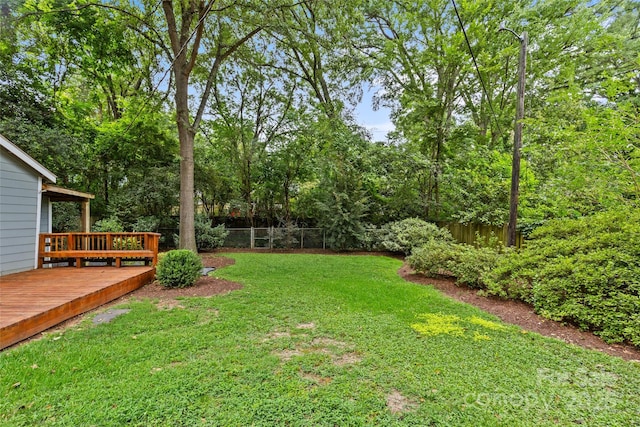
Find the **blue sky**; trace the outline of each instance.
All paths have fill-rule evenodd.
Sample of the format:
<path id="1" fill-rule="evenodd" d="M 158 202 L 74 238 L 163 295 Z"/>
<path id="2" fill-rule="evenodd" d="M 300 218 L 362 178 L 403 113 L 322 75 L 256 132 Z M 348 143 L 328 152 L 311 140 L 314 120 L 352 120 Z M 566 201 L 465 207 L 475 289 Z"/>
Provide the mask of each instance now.
<path id="1" fill-rule="evenodd" d="M 358 123 L 369 130 L 372 136 L 374 141 L 386 140 L 386 133 L 394 129 L 394 127 L 390 118 L 390 109 L 382 107 L 375 111 L 373 109 L 373 104 L 372 97 L 379 88 L 373 87 L 375 88 L 364 88 L 364 91 L 361 103 L 355 108 L 355 117 Z"/>

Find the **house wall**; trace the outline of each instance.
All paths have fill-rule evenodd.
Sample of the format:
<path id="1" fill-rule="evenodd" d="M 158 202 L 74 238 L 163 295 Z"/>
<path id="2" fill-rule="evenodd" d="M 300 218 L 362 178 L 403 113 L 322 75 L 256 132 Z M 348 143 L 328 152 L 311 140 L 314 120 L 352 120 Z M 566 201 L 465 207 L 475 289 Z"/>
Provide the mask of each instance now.
<path id="1" fill-rule="evenodd" d="M 42 182 L 40 177 L 12 154 L 0 147 L 0 275 L 29 270 L 35 268 L 35 259 L 37 240 L 37 228 L 40 203 L 38 201 L 40 194 L 38 185 Z"/>
<path id="2" fill-rule="evenodd" d="M 52 226 L 51 221 L 52 220 L 51 215 L 51 210 L 50 201 L 49 197 L 43 195 L 42 200 L 40 212 L 40 216 L 41 220 L 39 233 L 51 233 Z"/>

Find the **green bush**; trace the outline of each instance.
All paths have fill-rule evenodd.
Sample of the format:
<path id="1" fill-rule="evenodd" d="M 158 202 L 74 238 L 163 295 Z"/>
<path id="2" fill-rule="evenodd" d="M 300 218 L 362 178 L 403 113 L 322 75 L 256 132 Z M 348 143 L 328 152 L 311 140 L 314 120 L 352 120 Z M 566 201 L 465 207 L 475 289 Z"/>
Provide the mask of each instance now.
<path id="1" fill-rule="evenodd" d="M 447 241 L 431 240 L 419 247 L 414 249 L 411 255 L 406 258 L 407 262 L 416 272 L 431 276 L 442 275 L 451 275 L 450 269 L 452 264 L 456 263 L 458 258 L 461 245 Z"/>
<path id="2" fill-rule="evenodd" d="M 195 225 L 196 243 L 198 250 L 212 250 L 223 246 L 225 239 L 229 233 L 225 228 L 224 223 L 215 227 L 212 227 L 210 219 L 205 215 L 197 215 L 195 218 Z"/>
<path id="3" fill-rule="evenodd" d="M 420 247 L 414 249 L 412 254 L 406 258 L 408 263 L 416 272 L 428 275 L 450 275 L 456 277 L 456 284 L 468 286 L 474 288 L 485 288 L 484 276 L 494 269 L 501 255 L 502 247 L 492 240 L 488 246 L 483 247 L 438 240 L 432 240 Z"/>
<path id="4" fill-rule="evenodd" d="M 640 347 L 640 209 L 621 207 L 617 210 L 574 220 L 554 220 L 535 230 L 523 250 L 505 256 L 499 261 L 496 269 L 486 276 L 489 293 L 523 299 L 532 304 L 537 312 L 550 319 L 574 323 L 583 329 L 590 329 L 609 342 L 628 341 Z"/>
<path id="5" fill-rule="evenodd" d="M 379 228 L 372 224 L 367 224 L 363 233 L 360 239 L 360 241 L 362 248 L 367 251 L 383 251 L 387 250 L 383 243 L 387 238 L 389 234 L 389 229 L 387 225 L 385 225 Z"/>
<path id="6" fill-rule="evenodd" d="M 159 219 L 153 216 L 147 216 L 145 217 L 141 217 L 136 220 L 132 227 L 132 231 L 137 232 L 156 232 L 158 229 L 160 223 Z"/>
<path id="7" fill-rule="evenodd" d="M 91 228 L 91 231 L 96 232 L 124 232 L 124 227 L 121 221 L 117 217 L 113 216 L 111 217 L 102 219 L 95 222 Z"/>
<path id="8" fill-rule="evenodd" d="M 284 224 L 284 226 L 272 229 L 272 236 L 271 236 L 274 248 L 283 248 L 287 249 L 296 248 L 300 248 L 300 242 L 297 238 L 301 236 L 301 230 L 296 224 L 292 222 L 288 224 Z"/>
<path id="9" fill-rule="evenodd" d="M 410 218 L 404 220 L 393 222 L 385 225 L 387 232 L 382 241 L 382 246 L 386 249 L 393 252 L 400 252 L 406 255 L 410 254 L 414 248 L 420 247 L 433 240 L 448 242 L 453 242 L 453 238 L 448 230 L 441 228 L 436 225 L 417 218 Z"/>
<path id="10" fill-rule="evenodd" d="M 115 237 L 112 242 L 112 249 L 117 250 L 139 250 L 144 249 L 141 243 L 137 238 L 133 237 Z"/>
<path id="11" fill-rule="evenodd" d="M 183 249 L 169 251 L 160 258 L 156 270 L 156 277 L 162 286 L 169 288 L 185 288 L 193 285 L 201 274 L 203 266 L 200 257 L 195 253 L 189 250 Z"/>
<path id="12" fill-rule="evenodd" d="M 473 288 L 485 288 L 484 276 L 496 267 L 498 260 L 501 256 L 499 248 L 495 246 L 477 247 L 463 244 L 458 246 L 457 256 L 454 262 L 450 262 L 449 270 L 456 278 L 456 284 L 463 285 Z"/>

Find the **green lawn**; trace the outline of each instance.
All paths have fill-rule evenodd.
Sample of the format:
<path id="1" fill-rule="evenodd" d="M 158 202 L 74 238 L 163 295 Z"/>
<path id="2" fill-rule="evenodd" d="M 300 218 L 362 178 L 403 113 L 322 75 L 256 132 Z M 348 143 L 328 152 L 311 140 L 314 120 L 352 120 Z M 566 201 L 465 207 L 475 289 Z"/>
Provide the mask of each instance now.
<path id="1" fill-rule="evenodd" d="M 395 273 L 402 263 L 386 257 L 258 254 L 230 254 L 238 263 L 216 272 L 218 276 L 243 283 L 245 288 L 223 296 L 182 299 L 180 307 L 158 307 L 154 301 L 132 301 L 120 306 L 133 310 L 109 323 L 95 326 L 88 319 L 70 330 L 0 353 L 0 424 L 5 425 L 223 425 L 304 425 L 539 426 L 544 425 L 637 426 L 640 422 L 640 365 L 548 339 L 506 324 L 474 307 L 455 302 L 431 288 L 405 282 Z"/>

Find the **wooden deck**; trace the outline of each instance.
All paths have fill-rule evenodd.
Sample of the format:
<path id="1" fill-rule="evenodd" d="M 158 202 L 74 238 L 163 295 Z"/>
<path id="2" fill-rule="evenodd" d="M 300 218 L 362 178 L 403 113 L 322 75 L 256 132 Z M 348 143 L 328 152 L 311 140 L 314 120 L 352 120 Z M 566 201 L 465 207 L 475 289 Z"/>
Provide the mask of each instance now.
<path id="1" fill-rule="evenodd" d="M 46 269 L 39 269 L 0 277 L 0 350 L 39 333 L 68 319 L 104 304 L 130 292 L 153 280 L 156 269 L 149 266 L 131 266 L 126 268 L 106 267 L 91 267 L 81 268 L 65 267 Z"/>

